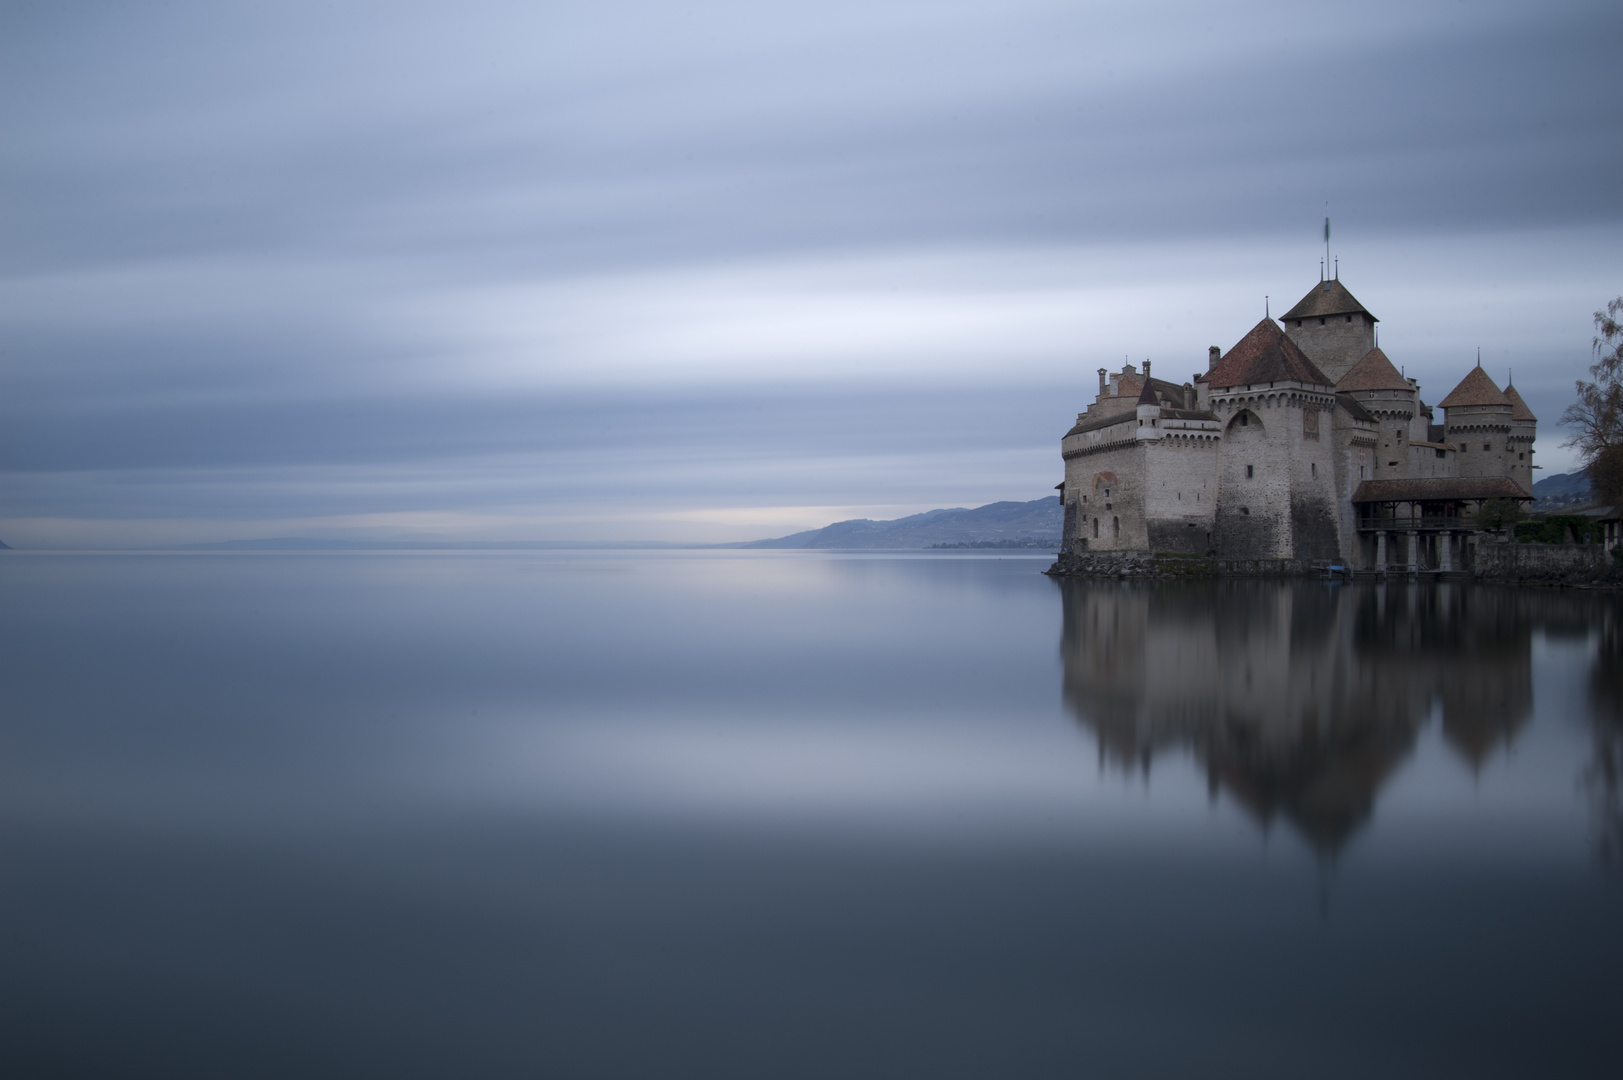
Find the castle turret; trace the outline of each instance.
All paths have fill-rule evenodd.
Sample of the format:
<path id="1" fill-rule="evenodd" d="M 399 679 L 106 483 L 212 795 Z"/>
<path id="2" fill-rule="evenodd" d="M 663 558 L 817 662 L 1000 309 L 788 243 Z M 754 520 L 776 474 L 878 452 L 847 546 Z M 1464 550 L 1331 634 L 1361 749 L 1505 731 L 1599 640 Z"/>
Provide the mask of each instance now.
<path id="1" fill-rule="evenodd" d="M 1137 402 L 1136 413 L 1139 429 L 1136 436 L 1139 440 L 1160 438 L 1159 421 L 1161 414 L 1160 401 L 1147 376 L 1142 391 Z"/>
<path id="2" fill-rule="evenodd" d="M 1416 387 L 1400 373 L 1382 350 L 1373 347 L 1337 381 L 1335 388 L 1338 393 L 1351 395 L 1377 422 L 1378 451 L 1365 478 L 1375 479 L 1408 477 L 1409 442 L 1413 439 L 1413 422 L 1418 410 Z"/>
<path id="3" fill-rule="evenodd" d="M 1511 469 L 1510 476 L 1528 492 L 1532 492 L 1533 446 L 1536 436 L 1537 419 L 1513 385 L 1507 385 L 1504 395 L 1512 404 L 1512 419 L 1509 449 L 1515 452 L 1515 460 L 1511 463 L 1507 452 L 1507 458 Z"/>
<path id="4" fill-rule="evenodd" d="M 1379 320 L 1365 309 L 1336 278 L 1323 280 L 1281 318 L 1286 334 L 1310 360 L 1335 382 L 1346 374 L 1375 346 L 1374 327 Z"/>
<path id="5" fill-rule="evenodd" d="M 1440 404 L 1444 411 L 1444 439 L 1458 450 L 1458 475 L 1465 478 L 1513 477 L 1517 452 L 1511 441 L 1515 407 L 1479 365 L 1473 368 Z M 1530 490 L 1530 484 L 1517 480 L 1525 490 Z"/>

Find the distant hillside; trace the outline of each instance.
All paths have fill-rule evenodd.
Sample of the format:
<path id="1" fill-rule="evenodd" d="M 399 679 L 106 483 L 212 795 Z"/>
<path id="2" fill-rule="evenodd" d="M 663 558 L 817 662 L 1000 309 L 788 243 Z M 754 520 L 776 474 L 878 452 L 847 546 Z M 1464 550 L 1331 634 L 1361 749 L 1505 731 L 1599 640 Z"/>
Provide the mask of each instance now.
<path id="1" fill-rule="evenodd" d="M 686 549 L 697 545 L 659 541 L 456 541 L 440 539 L 356 540 L 327 538 L 277 537 L 210 542 L 175 546 L 167 550 L 198 551 L 473 551 Z"/>
<path id="2" fill-rule="evenodd" d="M 1547 477 L 1534 483 L 1532 493 L 1537 500 L 1532 508 L 1536 513 L 1587 503 L 1593 499 L 1586 469 L 1571 474 L 1563 473 Z"/>
<path id="3" fill-rule="evenodd" d="M 1024 539 L 1058 542 L 1062 530 L 1063 512 L 1058 495 L 1027 502 L 998 502 L 975 508 L 938 509 L 894 520 L 854 519 L 780 538 L 733 545 L 746 548 L 925 548 L 945 544 L 970 544 Z"/>

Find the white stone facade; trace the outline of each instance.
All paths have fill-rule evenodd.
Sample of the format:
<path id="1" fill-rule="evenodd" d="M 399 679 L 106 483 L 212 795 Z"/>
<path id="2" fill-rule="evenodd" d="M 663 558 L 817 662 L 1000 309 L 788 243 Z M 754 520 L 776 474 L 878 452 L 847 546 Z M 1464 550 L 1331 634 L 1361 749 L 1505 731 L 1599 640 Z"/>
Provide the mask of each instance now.
<path id="1" fill-rule="evenodd" d="M 1377 513 L 1392 513 L 1400 499 L 1388 498 L 1372 511 L 1371 482 L 1423 483 L 1409 513 L 1415 519 L 1434 513 L 1448 483 L 1466 479 L 1514 479 L 1513 493 L 1530 491 L 1536 420 L 1512 389 L 1502 393 L 1478 368 L 1444 400 L 1445 422 L 1437 426 L 1416 382 L 1403 376 L 1374 345 L 1375 320 L 1337 280 L 1316 287 L 1280 324 L 1265 319 L 1225 355 L 1215 347 L 1209 351 L 1207 372 L 1182 385 L 1158 380 L 1128 364 L 1117 374 L 1099 370 L 1099 394 L 1062 441 L 1066 550 L 1073 553 L 1122 551 L 1210 555 L 1221 559 L 1339 563 L 1361 569 L 1388 561 L 1388 542 L 1370 522 Z M 1391 539 L 1392 549 L 1437 550 L 1438 540 Z M 1445 562 L 1461 545 L 1452 533 L 1441 541 Z M 1465 502 L 1455 498 L 1445 509 L 1457 515 Z"/>

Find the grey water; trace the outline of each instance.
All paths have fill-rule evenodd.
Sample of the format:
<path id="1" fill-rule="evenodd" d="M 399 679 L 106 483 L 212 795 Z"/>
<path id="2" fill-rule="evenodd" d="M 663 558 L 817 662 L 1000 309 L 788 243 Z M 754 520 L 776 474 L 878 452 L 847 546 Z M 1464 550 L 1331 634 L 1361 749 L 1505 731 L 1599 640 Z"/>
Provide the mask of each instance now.
<path id="1" fill-rule="evenodd" d="M 1054 582 L 1043 557 L 805 552 L 5 554 L 0 564 L 0 1061 L 9 1076 L 1247 1076 L 1617 1076 L 1623 952 L 1623 603 L 1616 594 L 1436 584 Z"/>

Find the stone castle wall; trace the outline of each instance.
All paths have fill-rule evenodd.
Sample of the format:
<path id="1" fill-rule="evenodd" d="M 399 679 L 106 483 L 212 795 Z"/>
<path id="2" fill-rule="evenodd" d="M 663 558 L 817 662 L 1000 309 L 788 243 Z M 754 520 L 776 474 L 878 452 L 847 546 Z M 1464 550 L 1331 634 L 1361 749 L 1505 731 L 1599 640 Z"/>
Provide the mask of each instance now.
<path id="1" fill-rule="evenodd" d="M 1142 457 L 1145 477 L 1144 492 L 1149 548 L 1153 551 L 1203 555 L 1211 551 L 1214 539 L 1218 485 L 1218 449 L 1220 444 L 1215 437 L 1168 435 L 1159 440 L 1145 443 Z"/>
<path id="2" fill-rule="evenodd" d="M 1285 334 L 1335 383 L 1374 347 L 1374 324 L 1366 315 L 1354 314 L 1292 320 L 1284 325 Z"/>
<path id="3" fill-rule="evenodd" d="M 1216 401 L 1217 413 L 1226 420 L 1219 472 L 1219 496 L 1214 528 L 1218 558 L 1226 560 L 1289 559 L 1330 561 L 1340 558 L 1340 529 L 1336 509 L 1335 442 L 1330 396 L 1285 389 L 1260 389 L 1254 393 L 1242 393 Z"/>
<path id="4" fill-rule="evenodd" d="M 1512 430 L 1508 440 L 1506 458 L 1510 470 L 1509 475 L 1528 492 L 1532 492 L 1533 451 L 1536 432 L 1536 421 L 1512 421 Z"/>
<path id="5" fill-rule="evenodd" d="M 1478 478 L 1516 475 L 1512 468 L 1516 461 L 1516 452 L 1510 441 L 1512 422 L 1510 406 L 1457 406 L 1445 410 L 1445 441 L 1455 447 L 1459 477 Z M 1457 449 L 1463 444 L 1465 449 Z"/>
<path id="6" fill-rule="evenodd" d="M 1064 537 L 1065 545 L 1079 550 L 1145 549 L 1149 543 L 1142 507 L 1144 472 L 1142 444 L 1136 440 L 1136 422 L 1129 413 L 1128 423 L 1098 431 L 1098 448 L 1071 447 L 1066 463 L 1066 502 L 1075 501 L 1075 532 Z"/>
<path id="7" fill-rule="evenodd" d="M 1614 571 L 1615 560 L 1603 546 L 1598 544 L 1562 544 L 1522 543 L 1501 540 L 1477 543 L 1473 572 L 1479 580 L 1505 582 L 1581 583 L 1600 579 Z"/>

